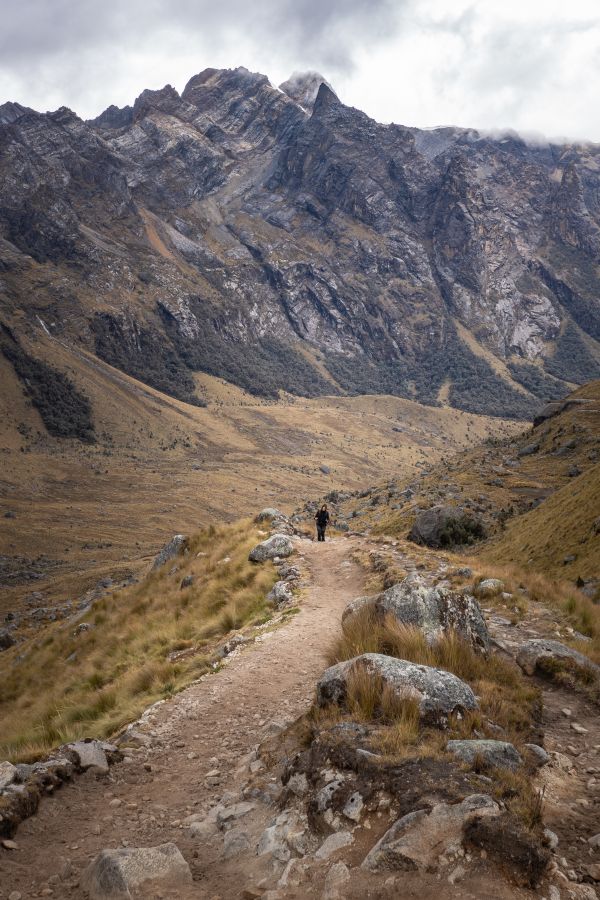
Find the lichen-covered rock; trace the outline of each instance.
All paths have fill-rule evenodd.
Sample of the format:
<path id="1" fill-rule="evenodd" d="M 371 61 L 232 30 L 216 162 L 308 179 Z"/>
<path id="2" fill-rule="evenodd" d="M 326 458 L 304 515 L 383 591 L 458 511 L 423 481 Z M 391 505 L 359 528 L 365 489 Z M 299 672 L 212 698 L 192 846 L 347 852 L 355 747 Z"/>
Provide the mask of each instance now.
<path id="1" fill-rule="evenodd" d="M 508 742 L 494 740 L 480 739 L 478 740 L 452 740 L 447 743 L 446 749 L 463 762 L 471 764 L 478 758 L 482 760 L 485 765 L 515 770 L 521 766 L 523 762 L 522 758 L 514 746 Z"/>
<path id="2" fill-rule="evenodd" d="M 155 558 L 153 565 L 153 569 L 157 569 L 164 565 L 168 561 L 176 557 L 187 542 L 187 537 L 182 534 L 176 534 L 160 551 Z"/>
<path id="3" fill-rule="evenodd" d="M 389 829 L 372 849 L 362 863 L 362 868 L 374 872 L 390 870 L 436 870 L 442 856 L 456 853 L 462 849 L 463 828 L 476 817 L 498 816 L 501 812 L 498 806 L 488 795 L 471 795 L 460 803 L 452 805 L 441 803 L 429 810 L 425 809 L 416 810 L 402 817 Z"/>
<path id="4" fill-rule="evenodd" d="M 260 523 L 282 517 L 283 515 L 280 511 L 275 508 L 267 507 L 260 511 L 255 518 L 255 522 Z"/>
<path id="5" fill-rule="evenodd" d="M 505 585 L 503 581 L 493 578 L 487 578 L 479 582 L 474 589 L 474 594 L 481 599 L 493 597 L 498 595 L 504 591 Z"/>
<path id="6" fill-rule="evenodd" d="M 285 581 L 277 581 L 267 596 L 267 600 L 278 606 L 282 605 L 293 600 L 293 595 L 288 583 Z"/>
<path id="7" fill-rule="evenodd" d="M 192 875 L 189 867 L 176 845 L 171 842 L 151 848 L 121 848 L 114 850 L 103 850 L 93 861 L 84 872 L 82 878 L 82 886 L 92 900 L 131 900 L 131 890 L 135 890 L 148 882 L 170 889 L 192 885 Z"/>
<path id="8" fill-rule="evenodd" d="M 421 718 L 425 721 L 442 724 L 452 712 L 477 709 L 478 704 L 470 687 L 450 672 L 375 653 L 368 653 L 334 665 L 326 670 L 317 686 L 317 702 L 321 706 L 331 703 L 344 704 L 347 696 L 348 681 L 352 674 L 363 668 L 371 675 L 381 677 L 382 682 L 400 695 L 413 698 L 418 702 Z"/>
<path id="9" fill-rule="evenodd" d="M 283 534 L 278 533 L 257 545 L 251 551 L 249 555 L 249 560 L 253 562 L 261 562 L 278 557 L 287 557 L 291 555 L 294 549 L 292 542 L 288 536 Z"/>
<path id="10" fill-rule="evenodd" d="M 380 594 L 370 597 L 361 597 L 351 602 L 343 612 L 342 623 L 348 622 L 354 614 L 367 608 L 372 610 L 375 617 L 382 621 L 386 615 L 391 615 L 400 623 L 417 627 L 423 631 L 428 641 L 432 644 L 450 630 L 454 630 L 475 649 L 487 651 L 489 647 L 489 637 L 484 617 L 478 603 L 471 595 L 464 593 L 457 593 L 442 587 L 429 587 L 419 576 L 412 574 L 399 583 Z"/>
<path id="11" fill-rule="evenodd" d="M 459 507 L 445 506 L 436 506 L 418 513 L 407 538 L 415 543 L 435 548 L 440 548 L 472 543 L 476 540 L 485 538 L 486 532 L 482 521 L 470 512 Z"/>
<path id="12" fill-rule="evenodd" d="M 600 667 L 583 654 L 555 640 L 545 639 L 530 639 L 521 646 L 517 655 L 517 663 L 526 674 L 532 675 L 538 670 L 550 671 L 554 668 L 562 668 L 570 670 L 587 680 L 591 678 L 600 680 Z"/>
<path id="13" fill-rule="evenodd" d="M 14 782 L 17 777 L 17 769 L 13 764 L 8 761 L 0 762 L 0 792 Z"/>

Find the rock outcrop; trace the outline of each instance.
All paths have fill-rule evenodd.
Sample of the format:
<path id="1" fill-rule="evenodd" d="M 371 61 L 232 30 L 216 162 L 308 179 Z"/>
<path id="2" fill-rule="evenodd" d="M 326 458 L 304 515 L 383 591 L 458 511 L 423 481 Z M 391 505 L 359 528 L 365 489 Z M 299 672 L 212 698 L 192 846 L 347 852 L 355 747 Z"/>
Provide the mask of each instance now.
<path id="1" fill-rule="evenodd" d="M 418 703 L 422 721 L 442 723 L 451 713 L 477 709 L 477 701 L 470 687 L 450 672 L 375 653 L 367 653 L 328 668 L 319 681 L 317 687 L 317 703 L 322 706 L 332 703 L 343 705 L 347 697 L 349 679 L 362 670 L 369 676 L 380 677 L 383 683 L 400 696 L 415 699 Z"/>
<path id="2" fill-rule="evenodd" d="M 500 807 L 488 795 L 471 795 L 457 805 L 436 804 L 431 810 L 423 809 L 413 811 L 400 819 L 388 830 L 363 861 L 362 867 L 373 872 L 392 870 L 410 870 L 419 869 L 425 871 L 436 871 L 444 854 L 455 854 L 462 846 L 465 827 L 475 818 L 499 816 Z"/>
<path id="3" fill-rule="evenodd" d="M 446 749 L 456 757 L 465 763 L 472 764 L 478 760 L 482 762 L 484 766 L 510 769 L 515 770 L 522 765 L 523 760 L 513 744 L 504 741 L 481 739 L 471 740 L 453 740 L 448 742 Z"/>
<path id="4" fill-rule="evenodd" d="M 418 513 L 408 535 L 408 539 L 416 543 L 437 549 L 472 543 L 476 540 L 482 539 L 487 535 L 482 521 L 471 513 L 459 507 L 443 506 L 436 506 Z"/>
<path id="5" fill-rule="evenodd" d="M 288 558 L 294 551 L 293 545 L 289 537 L 283 534 L 276 534 L 255 546 L 250 552 L 249 557 L 250 561 L 255 562 L 261 562 L 278 558 Z"/>
<path id="6" fill-rule="evenodd" d="M 600 667 L 585 655 L 555 640 L 539 638 L 526 641 L 520 648 L 517 655 L 517 662 L 524 672 L 529 675 L 533 675 L 537 671 L 548 674 L 558 671 L 569 671 L 581 677 L 584 681 L 595 680 L 600 682 Z"/>
<path id="7" fill-rule="evenodd" d="M 342 622 L 347 624 L 358 612 L 371 611 L 376 620 L 382 621 L 389 615 L 402 624 L 416 627 L 423 631 L 428 641 L 432 643 L 451 631 L 455 632 L 476 650 L 487 651 L 489 647 L 489 637 L 484 617 L 475 598 L 466 593 L 457 593 L 442 587 L 429 587 L 419 575 L 414 574 L 374 597 L 365 597 L 352 601 L 344 610 Z"/>
<path id="8" fill-rule="evenodd" d="M 131 900 L 132 896 L 137 894 L 137 889 L 150 886 L 171 890 L 187 886 L 192 884 L 192 875 L 189 867 L 176 845 L 171 842 L 153 848 L 122 848 L 114 850 L 103 850 L 82 874 L 82 887 L 88 893 L 90 900 Z"/>

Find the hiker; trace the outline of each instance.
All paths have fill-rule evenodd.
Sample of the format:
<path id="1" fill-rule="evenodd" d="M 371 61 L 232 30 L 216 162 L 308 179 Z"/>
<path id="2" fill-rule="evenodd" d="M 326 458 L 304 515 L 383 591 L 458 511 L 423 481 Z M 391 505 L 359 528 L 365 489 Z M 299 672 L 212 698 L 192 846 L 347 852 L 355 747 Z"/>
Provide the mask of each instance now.
<path id="1" fill-rule="evenodd" d="M 317 541 L 325 541 L 325 531 L 330 519 L 329 513 L 326 504 L 324 504 L 317 512 L 314 517 L 317 525 Z"/>

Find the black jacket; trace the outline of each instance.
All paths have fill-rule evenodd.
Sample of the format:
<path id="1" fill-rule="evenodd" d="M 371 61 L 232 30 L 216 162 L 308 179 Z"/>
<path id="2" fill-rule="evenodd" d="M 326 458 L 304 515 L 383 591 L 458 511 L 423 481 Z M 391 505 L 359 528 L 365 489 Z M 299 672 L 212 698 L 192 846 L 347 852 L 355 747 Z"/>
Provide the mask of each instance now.
<path id="1" fill-rule="evenodd" d="M 327 510 L 322 510 L 320 509 L 317 513 L 315 517 L 317 524 L 321 527 L 325 527 L 329 522 L 330 518 L 329 514 Z"/>

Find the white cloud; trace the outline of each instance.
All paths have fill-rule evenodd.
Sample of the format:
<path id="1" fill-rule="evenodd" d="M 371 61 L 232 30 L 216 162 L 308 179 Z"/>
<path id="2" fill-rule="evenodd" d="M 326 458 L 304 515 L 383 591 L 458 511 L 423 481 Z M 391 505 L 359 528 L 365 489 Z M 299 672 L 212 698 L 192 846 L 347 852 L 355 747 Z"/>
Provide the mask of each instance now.
<path id="1" fill-rule="evenodd" d="M 595 0 L 545 0 L 544 4 L 517 0 L 333 0 L 263 0 L 252 5 L 242 0 L 110 0 L 21 0 L 1 0 L 3 28 L 0 37 L 0 102 L 12 99 L 43 110 L 67 104 L 83 116 L 92 116 L 111 103 L 128 104 L 146 87 L 157 88 L 168 82 L 181 90 L 189 77 L 208 66 L 227 67 L 242 65 L 268 75 L 277 84 L 295 70 L 316 69 L 323 72 L 344 101 L 362 109 L 378 120 L 423 126 L 451 124 L 487 129 L 506 129 L 600 140 L 600 110 L 596 97 L 600 76 L 600 14 Z"/>

